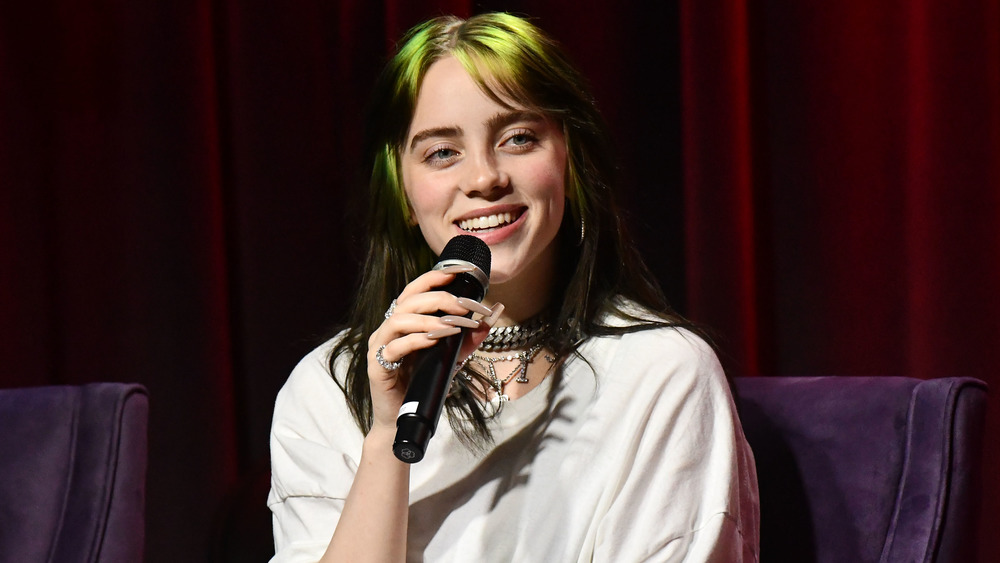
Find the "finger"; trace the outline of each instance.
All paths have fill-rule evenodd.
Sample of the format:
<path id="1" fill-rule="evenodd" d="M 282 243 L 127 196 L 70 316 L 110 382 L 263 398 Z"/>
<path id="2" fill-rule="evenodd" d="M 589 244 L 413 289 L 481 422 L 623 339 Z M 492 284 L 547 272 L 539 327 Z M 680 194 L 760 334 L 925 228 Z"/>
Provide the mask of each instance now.
<path id="1" fill-rule="evenodd" d="M 377 352 L 382 343 L 390 343 L 404 338 L 410 335 L 422 334 L 426 339 L 435 340 L 459 333 L 462 329 L 477 330 L 483 326 L 482 322 L 462 316 L 470 313 L 467 309 L 458 305 L 458 299 L 446 292 L 431 292 L 411 298 L 405 306 L 397 304 L 396 310 L 368 339 L 369 349 Z M 388 365 L 415 350 L 412 346 L 402 349 L 393 343 L 393 346 L 382 349 L 382 358 Z M 430 314 L 408 313 L 403 310 L 412 307 L 423 310 L 432 310 L 436 311 L 451 309 L 455 314 L 440 316 Z M 494 322 L 502 308 L 487 319 Z M 375 359 L 374 363 L 386 370 L 386 366 Z M 421 343 L 421 347 L 426 347 L 426 343 Z M 407 341 L 413 343 L 414 339 Z"/>
<path id="2" fill-rule="evenodd" d="M 386 374 L 390 374 L 396 372 L 402 365 L 402 359 L 405 355 L 395 355 L 398 353 L 388 347 L 397 341 L 393 340 L 374 349 L 374 353 L 370 347 L 368 358 L 370 369 L 377 366 Z"/>
<path id="3" fill-rule="evenodd" d="M 394 363 L 403 359 L 405 365 L 405 358 L 416 351 L 428 348 L 436 344 L 439 338 L 452 334 L 456 334 L 462 330 L 457 327 L 448 327 L 440 329 L 445 333 L 441 336 L 433 337 L 427 333 L 412 333 L 392 340 L 386 343 L 384 348 L 380 346 L 374 348 L 370 346 L 368 357 L 370 375 L 374 369 L 384 376 L 394 374 L 396 370 L 389 370 L 377 361 L 378 349 L 382 349 L 382 358 L 387 363 Z M 380 377 L 384 380 L 388 377 Z"/>
<path id="4" fill-rule="evenodd" d="M 414 333 L 427 333 L 449 327 L 466 328 L 466 324 L 460 324 L 455 319 L 462 319 L 452 315 L 440 316 L 411 313 L 394 314 L 392 319 L 385 321 L 373 335 L 370 341 L 373 345 L 378 345 L 403 336 Z M 463 319 L 476 324 L 467 328 L 478 328 L 478 322 L 470 319 Z"/>
<path id="5" fill-rule="evenodd" d="M 458 297 L 445 291 L 435 290 L 431 290 L 406 297 L 397 297 L 397 305 L 389 320 L 400 314 L 413 313 L 427 315 L 432 315 L 441 312 L 447 315 L 468 316 L 471 309 L 463 304 Z"/>
<path id="6" fill-rule="evenodd" d="M 474 352 L 488 335 L 490 330 L 496 323 L 505 308 L 503 304 L 499 303 L 493 305 L 491 314 L 480 321 L 480 326 L 468 332 L 459 353 L 459 358 L 466 358 Z"/>
<path id="7" fill-rule="evenodd" d="M 451 265 L 433 271 L 449 274 L 467 273 L 476 270 L 476 266 L 466 265 Z"/>
<path id="8" fill-rule="evenodd" d="M 426 333 L 426 337 L 431 340 L 435 340 L 460 333 L 462 329 L 460 327 L 456 327 L 452 326 L 439 329 Z"/>
<path id="9" fill-rule="evenodd" d="M 485 319 L 485 323 L 491 328 L 494 326 L 505 309 L 505 306 L 501 303 L 496 303 L 492 309 L 492 313 Z"/>
<path id="10" fill-rule="evenodd" d="M 494 307 L 493 312 L 489 317 L 485 317 L 480 321 L 471 320 L 464 317 L 448 316 L 440 318 L 441 321 L 453 326 L 428 332 L 427 337 L 431 339 L 438 339 L 460 333 L 462 328 L 471 329 L 466 332 L 470 336 L 463 341 L 463 348 L 471 347 L 474 351 L 488 334 L 490 329 L 497 321 L 504 308 L 502 304 L 498 306 Z"/>
<path id="11" fill-rule="evenodd" d="M 381 347 L 382 359 L 387 363 L 391 364 L 417 350 L 432 346 L 438 339 L 457 334 L 466 328 L 471 337 L 464 340 L 474 350 L 488 334 L 490 327 L 496 322 L 503 310 L 503 304 L 498 304 L 491 315 L 480 321 L 476 321 L 462 317 L 452 316 L 439 317 L 419 315 L 405 315 L 396 320 L 395 324 L 400 328 L 409 329 L 415 327 L 419 330 L 403 331 L 383 346 L 374 347 L 387 323 L 383 323 L 383 329 L 376 331 L 369 340 L 369 350 L 375 349 L 376 355 L 369 358 L 369 363 L 373 362 L 388 373 L 388 369 L 377 360 L 377 353 Z"/>
<path id="12" fill-rule="evenodd" d="M 463 297 L 459 297 L 457 300 L 457 304 L 471 312 L 480 314 L 487 317 L 493 314 L 493 310 L 477 301 Z"/>
<path id="13" fill-rule="evenodd" d="M 447 315 L 440 318 L 440 321 L 446 325 L 474 329 L 479 328 L 482 323 L 481 321 L 474 320 L 463 316 Z"/>
<path id="14" fill-rule="evenodd" d="M 423 293 L 442 286 L 453 280 L 456 274 L 471 271 L 475 268 L 469 266 L 455 265 L 443 268 L 440 270 L 431 270 L 422 274 L 410 282 L 403 290 L 398 298 L 400 300 L 415 294 Z"/>

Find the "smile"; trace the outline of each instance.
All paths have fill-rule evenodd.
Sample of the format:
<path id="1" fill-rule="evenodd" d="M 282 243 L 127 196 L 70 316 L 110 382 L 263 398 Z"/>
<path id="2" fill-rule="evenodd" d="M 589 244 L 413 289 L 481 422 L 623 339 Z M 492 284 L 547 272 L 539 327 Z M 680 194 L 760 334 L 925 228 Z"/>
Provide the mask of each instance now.
<path id="1" fill-rule="evenodd" d="M 463 230 L 469 232 L 481 232 L 504 226 L 511 223 L 520 216 L 520 212 L 506 212 L 475 218 L 465 219 L 457 222 L 458 226 Z"/>

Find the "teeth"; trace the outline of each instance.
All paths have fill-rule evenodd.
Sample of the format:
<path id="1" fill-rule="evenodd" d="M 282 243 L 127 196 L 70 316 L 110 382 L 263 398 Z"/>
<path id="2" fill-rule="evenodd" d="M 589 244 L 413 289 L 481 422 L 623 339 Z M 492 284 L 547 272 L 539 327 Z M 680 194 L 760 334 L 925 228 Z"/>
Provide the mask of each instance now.
<path id="1" fill-rule="evenodd" d="M 469 231 L 488 229 L 511 223 L 513 218 L 511 213 L 500 213 L 481 217 L 463 220 L 459 222 L 459 227 L 464 230 Z"/>

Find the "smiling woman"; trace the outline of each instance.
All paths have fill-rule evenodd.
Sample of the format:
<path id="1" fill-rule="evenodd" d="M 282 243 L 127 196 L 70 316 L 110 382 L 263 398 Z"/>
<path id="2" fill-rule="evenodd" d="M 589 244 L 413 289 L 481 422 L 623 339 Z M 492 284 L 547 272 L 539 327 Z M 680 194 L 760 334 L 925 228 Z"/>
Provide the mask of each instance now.
<path id="1" fill-rule="evenodd" d="M 409 148 L 401 157 L 402 177 L 412 217 L 432 251 L 438 255 L 452 236 L 470 233 L 489 245 L 491 252 L 490 292 L 483 301 L 490 307 L 501 301 L 505 307 L 500 323 L 507 325 L 536 316 L 548 306 L 557 263 L 557 236 L 564 215 L 566 154 L 565 139 L 558 125 L 548 117 L 519 108 L 513 99 L 501 105 L 483 91 L 456 57 L 450 56 L 433 63 L 423 80 L 411 125 Z M 519 386 L 501 389 L 508 398 L 530 392 L 545 375 L 546 369 Z M 547 367 L 541 364 L 529 364 L 525 369 L 530 372 Z"/>
<path id="2" fill-rule="evenodd" d="M 403 182 L 413 219 L 433 252 L 438 255 L 452 237 L 467 232 L 481 238 L 492 249 L 491 292 L 487 302 L 504 301 L 509 318 L 527 318 L 541 312 L 556 262 L 556 238 L 564 214 L 566 154 L 565 138 L 556 122 L 507 100 L 503 106 L 485 93 L 457 58 L 451 55 L 432 64 L 423 80 L 411 125 L 410 142 L 401 159 Z M 512 309 L 514 295 L 536 296 L 535 302 L 517 303 L 517 309 Z M 541 270 L 545 279 L 540 280 L 528 270 Z"/>
<path id="3" fill-rule="evenodd" d="M 716 356 L 697 330 L 671 310 L 625 234 L 610 189 L 613 168 L 606 131 L 583 80 L 552 41 L 526 20 L 504 14 L 487 14 L 464 20 L 444 16 L 412 29 L 375 86 L 367 147 L 371 194 L 368 256 L 348 327 L 301 361 L 278 396 L 272 429 L 272 488 L 268 502 L 274 514 L 275 561 L 753 561 L 757 559 L 757 493 L 753 462 Z M 463 329 L 466 333 L 455 380 L 447 400 L 449 424 L 440 426 L 422 462 L 411 467 L 391 454 L 396 422 L 410 378 L 410 356 Z M 439 291 L 468 267 L 431 268 L 447 243 L 457 235 L 473 235 L 488 245 L 493 256 L 489 288 L 482 304 Z"/>

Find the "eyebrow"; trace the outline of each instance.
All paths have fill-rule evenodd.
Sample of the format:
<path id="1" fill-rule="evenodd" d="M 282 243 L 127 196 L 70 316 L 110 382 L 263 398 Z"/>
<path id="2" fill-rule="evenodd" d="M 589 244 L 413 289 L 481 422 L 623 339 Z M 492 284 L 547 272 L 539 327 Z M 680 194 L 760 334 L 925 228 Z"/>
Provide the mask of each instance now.
<path id="1" fill-rule="evenodd" d="M 410 151 L 414 150 L 417 144 L 428 138 L 435 137 L 460 137 L 463 133 L 462 128 L 457 126 L 451 126 L 449 127 L 442 127 L 427 129 L 415 134 L 412 139 L 410 145 Z"/>
<path id="2" fill-rule="evenodd" d="M 497 113 L 486 121 L 486 126 L 489 131 L 495 131 L 509 125 L 520 121 L 537 122 L 543 121 L 544 117 L 537 112 L 524 110 L 522 111 L 513 111 Z M 411 152 L 421 142 L 429 138 L 436 137 L 461 137 L 464 133 L 462 128 L 458 126 L 446 126 L 427 129 L 416 133 L 411 140 L 409 148 Z"/>
<path id="3" fill-rule="evenodd" d="M 539 122 L 544 120 L 543 116 L 536 112 L 525 110 L 518 110 L 506 112 L 496 114 L 487 121 L 487 128 L 491 131 L 495 131 L 509 125 L 520 121 Z"/>

